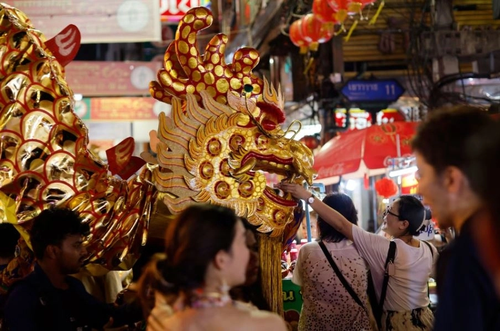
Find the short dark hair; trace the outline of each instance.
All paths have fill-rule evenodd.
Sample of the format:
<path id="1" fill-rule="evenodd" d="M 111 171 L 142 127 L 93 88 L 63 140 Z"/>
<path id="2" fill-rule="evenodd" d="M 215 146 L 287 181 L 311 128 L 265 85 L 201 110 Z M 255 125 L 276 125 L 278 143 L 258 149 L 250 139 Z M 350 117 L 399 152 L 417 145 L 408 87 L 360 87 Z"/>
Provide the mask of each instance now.
<path id="1" fill-rule="evenodd" d="M 346 218 L 350 222 L 357 225 L 358 219 L 357 212 L 353 203 L 351 199 L 348 195 L 341 193 L 334 193 L 326 196 L 323 200 L 325 204 L 334 209 Z M 345 236 L 330 225 L 322 218 L 318 215 L 317 223 L 319 231 L 319 239 L 330 242 L 338 242 L 346 238 Z"/>
<path id="2" fill-rule="evenodd" d="M 420 200 L 413 196 L 409 195 L 403 195 L 398 198 L 398 212 L 400 220 L 407 220 L 409 223 L 408 229 L 408 233 L 414 236 L 418 235 L 422 227 L 426 213 L 425 208 Z"/>
<path id="3" fill-rule="evenodd" d="M 444 107 L 436 110 L 429 116 L 428 120 L 420 124 L 412 143 L 413 150 L 421 154 L 429 164 L 433 167 L 437 174 L 441 174 L 447 166 L 454 166 L 462 170 L 467 165 L 466 144 L 469 138 L 494 121 L 491 117 L 485 110 L 480 108 L 471 106 L 456 106 L 454 107 Z"/>
<path id="4" fill-rule="evenodd" d="M 78 213 L 69 209 L 52 207 L 44 210 L 33 220 L 32 227 L 30 233 L 30 240 L 35 256 L 39 260 L 43 258 L 46 247 L 50 245 L 60 245 L 65 238 L 69 235 L 81 235 L 85 236 L 89 234 L 89 226 L 87 223 L 83 223 Z"/>
<path id="5" fill-rule="evenodd" d="M 210 263 L 221 250 L 230 252 L 236 231 L 236 225 L 240 220 L 232 209 L 221 206 L 206 204 L 193 204 L 186 209 L 174 220 L 169 224 L 166 235 L 165 247 L 166 251 L 166 259 L 159 268 L 164 279 L 171 285 L 174 292 L 191 290 L 200 287 L 204 283 L 206 271 Z"/>
<path id="6" fill-rule="evenodd" d="M 2 223 L 0 226 L 0 258 L 9 258 L 14 256 L 17 243 L 20 236 L 19 232 L 15 228 L 13 224 L 7 223 Z"/>

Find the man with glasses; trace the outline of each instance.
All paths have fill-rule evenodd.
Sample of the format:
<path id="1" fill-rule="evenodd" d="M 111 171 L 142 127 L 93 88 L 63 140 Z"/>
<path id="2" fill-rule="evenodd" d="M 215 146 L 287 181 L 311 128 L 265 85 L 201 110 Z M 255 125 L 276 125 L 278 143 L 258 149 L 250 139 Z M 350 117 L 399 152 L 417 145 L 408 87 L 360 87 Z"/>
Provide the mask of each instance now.
<path id="1" fill-rule="evenodd" d="M 435 111 L 428 121 L 419 126 L 413 145 L 418 168 L 419 192 L 423 197 L 424 204 L 429 206 L 442 229 L 453 227 L 458 235 L 457 239 L 442 253 L 437 266 L 438 308 L 436 313 L 435 330 L 499 330 L 500 304 L 495 295 L 492 281 L 483 266 L 472 236 L 472 232 L 480 213 L 483 202 L 472 188 L 467 171 L 471 160 L 467 156 L 467 141 L 481 130 L 491 125 L 493 121 L 487 113 L 473 107 L 464 106 Z"/>

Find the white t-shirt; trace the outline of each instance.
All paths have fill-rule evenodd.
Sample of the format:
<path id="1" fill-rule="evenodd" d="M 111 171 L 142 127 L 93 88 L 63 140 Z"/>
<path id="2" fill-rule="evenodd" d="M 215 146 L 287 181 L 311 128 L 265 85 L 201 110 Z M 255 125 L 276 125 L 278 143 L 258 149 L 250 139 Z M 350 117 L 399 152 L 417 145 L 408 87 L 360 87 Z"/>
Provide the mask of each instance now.
<path id="1" fill-rule="evenodd" d="M 399 239 L 394 239 L 396 246 L 396 251 L 394 263 L 395 274 L 389 278 L 386 298 L 384 304 L 384 310 L 389 311 L 406 311 L 427 306 L 429 303 L 427 283 L 438 257 L 438 253 L 435 247 L 431 246 L 433 251 L 433 255 L 428 247 L 425 243 L 420 243 L 420 247 L 414 247 L 407 244 Z M 384 276 L 384 268 L 387 257 L 390 241 L 382 236 L 367 232 L 357 226 L 353 226 L 353 241 L 359 253 L 366 261 L 369 264 L 377 297 L 380 298 Z"/>

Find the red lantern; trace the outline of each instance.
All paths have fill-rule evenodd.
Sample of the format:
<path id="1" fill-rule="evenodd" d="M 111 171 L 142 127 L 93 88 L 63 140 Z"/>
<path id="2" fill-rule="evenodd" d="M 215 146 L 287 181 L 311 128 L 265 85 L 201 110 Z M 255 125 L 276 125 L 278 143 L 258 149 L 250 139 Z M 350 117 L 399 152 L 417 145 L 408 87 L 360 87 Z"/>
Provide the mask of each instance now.
<path id="1" fill-rule="evenodd" d="M 311 51 L 317 51 L 319 43 L 323 43 L 329 40 L 333 35 L 333 29 L 324 24 L 315 17 L 314 14 L 308 14 L 301 19 L 302 23 L 301 27 L 303 36 L 305 41 L 309 43 L 309 47 Z"/>
<path id="2" fill-rule="evenodd" d="M 327 0 L 328 5 L 335 11 L 337 11 L 336 18 L 339 23 L 343 23 L 346 19 L 348 15 L 353 15 L 361 12 L 362 7 L 361 3 L 354 0 Z"/>
<path id="3" fill-rule="evenodd" d="M 375 182 L 375 189 L 378 195 L 379 195 L 385 198 L 388 198 L 397 194 L 398 190 L 398 187 L 395 182 L 387 177 L 385 177 Z"/>
<path id="4" fill-rule="evenodd" d="M 326 0 L 314 0 L 312 9 L 313 13 L 317 19 L 321 22 L 325 24 L 329 24 L 333 25 L 338 23 L 336 16 L 336 11 L 331 8 L 328 4 Z"/>
<path id="5" fill-rule="evenodd" d="M 319 140 L 316 136 L 312 135 L 308 135 L 310 136 L 305 136 L 299 140 L 305 145 L 305 146 L 312 150 L 316 149 L 319 145 Z"/>
<path id="6" fill-rule="evenodd" d="M 302 34 L 302 20 L 296 20 L 290 25 L 289 34 L 290 38 L 292 42 L 295 46 L 300 47 L 300 54 L 304 54 L 307 52 L 307 48 L 309 45 L 309 43 L 305 41 L 305 40 Z"/>

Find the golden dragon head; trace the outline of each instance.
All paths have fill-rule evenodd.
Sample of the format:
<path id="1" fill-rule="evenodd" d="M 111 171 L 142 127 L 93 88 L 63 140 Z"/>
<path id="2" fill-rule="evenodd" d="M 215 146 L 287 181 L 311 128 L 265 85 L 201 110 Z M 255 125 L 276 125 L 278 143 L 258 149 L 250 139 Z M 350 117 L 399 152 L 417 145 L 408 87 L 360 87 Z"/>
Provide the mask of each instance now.
<path id="1" fill-rule="evenodd" d="M 266 184 L 265 172 L 281 175 L 283 180 L 301 183 L 305 180 L 311 185 L 313 177 L 313 156 L 311 151 L 301 143 L 291 139 L 294 134 L 289 126 L 285 133 L 280 125 L 286 120 L 283 110 L 283 97 L 268 82 L 255 76 L 251 71 L 259 62 L 259 53 L 254 49 L 243 47 L 235 53 L 231 64 L 225 64 L 224 53 L 228 38 L 222 34 L 215 35 L 207 45 L 203 56 L 199 54 L 196 38 L 199 31 L 211 25 L 213 16 L 208 9 L 201 7 L 191 9 L 180 22 L 175 39 L 166 50 L 163 69 L 158 72 L 158 81 L 150 84 L 151 95 L 157 99 L 172 104 L 173 108 L 170 118 L 161 113 L 158 132 L 152 147 L 157 153 L 158 167 L 154 172 L 154 181 L 171 213 L 178 213 L 193 202 L 208 202 L 234 208 L 238 215 L 246 217 L 263 232 L 278 236 L 293 219 L 293 210 L 298 204 L 290 195 L 284 195 Z"/>

